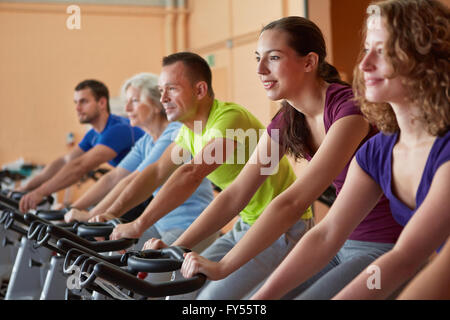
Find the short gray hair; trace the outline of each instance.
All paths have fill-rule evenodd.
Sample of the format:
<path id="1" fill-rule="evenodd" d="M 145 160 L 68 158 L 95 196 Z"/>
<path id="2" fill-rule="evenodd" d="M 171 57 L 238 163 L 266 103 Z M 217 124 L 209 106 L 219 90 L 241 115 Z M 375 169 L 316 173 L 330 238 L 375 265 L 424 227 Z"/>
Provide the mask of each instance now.
<path id="1" fill-rule="evenodd" d="M 150 73 L 139 73 L 130 78 L 123 83 L 121 91 L 121 96 L 124 97 L 126 96 L 126 90 L 131 86 L 137 89 L 141 90 L 141 95 L 144 95 L 158 105 L 164 113 L 164 109 L 160 101 L 161 95 L 158 86 L 158 76 L 154 74 Z"/>

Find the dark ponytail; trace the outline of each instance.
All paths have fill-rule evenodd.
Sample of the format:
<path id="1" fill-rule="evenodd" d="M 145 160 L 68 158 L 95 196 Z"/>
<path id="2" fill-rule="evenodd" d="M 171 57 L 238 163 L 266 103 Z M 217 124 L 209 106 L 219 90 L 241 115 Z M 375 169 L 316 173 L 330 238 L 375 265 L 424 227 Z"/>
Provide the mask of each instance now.
<path id="1" fill-rule="evenodd" d="M 318 69 L 318 75 L 325 81 L 329 83 L 338 83 L 344 85 L 349 85 L 348 83 L 344 82 L 341 78 L 339 73 L 336 68 L 332 65 L 325 61 L 323 63 L 319 64 Z"/>
<path id="2" fill-rule="evenodd" d="M 305 56 L 311 52 L 315 52 L 319 57 L 317 73 L 320 78 L 329 83 L 336 83 L 349 85 L 341 80 L 339 73 L 335 67 L 325 61 L 326 55 L 326 49 L 324 37 L 320 29 L 311 21 L 302 17 L 290 16 L 271 22 L 262 29 L 261 33 L 267 30 L 274 29 L 280 30 L 287 33 L 288 37 L 288 45 L 296 51 L 301 56 Z M 304 115 L 293 107 L 286 101 L 282 101 L 282 107 L 277 114 L 283 113 L 283 121 L 285 124 L 280 131 L 280 137 L 283 145 L 287 153 L 293 156 L 297 160 L 305 158 L 306 154 L 312 155 L 309 149 L 308 144 L 311 134 Z"/>

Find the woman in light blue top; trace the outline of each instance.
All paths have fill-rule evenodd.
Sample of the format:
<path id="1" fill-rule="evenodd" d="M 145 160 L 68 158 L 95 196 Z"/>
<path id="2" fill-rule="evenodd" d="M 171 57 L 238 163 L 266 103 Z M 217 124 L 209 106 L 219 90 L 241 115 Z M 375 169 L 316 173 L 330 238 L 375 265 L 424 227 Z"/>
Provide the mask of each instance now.
<path id="1" fill-rule="evenodd" d="M 126 81 L 121 92 L 126 96 L 126 110 L 132 125 L 141 127 L 146 133 L 135 145 L 129 153 L 119 164 L 116 168 L 103 177 L 80 198 L 72 205 L 73 209 L 65 215 L 66 222 L 75 220 L 82 221 L 105 221 L 118 217 L 107 214 L 108 209 L 114 202 L 122 190 L 146 167 L 157 160 L 176 136 L 181 124 L 176 122 L 169 123 L 164 110 L 159 100 L 160 94 L 157 86 L 158 76 L 148 73 L 141 73 Z M 159 221 L 149 229 L 146 236 L 168 238 L 169 243 L 187 228 L 213 199 L 211 183 L 205 179 L 196 191 L 186 202 Z M 88 212 L 84 210 L 96 204 L 94 208 Z M 148 201 L 139 206 L 144 209 Z M 158 188 L 153 195 L 157 194 Z"/>

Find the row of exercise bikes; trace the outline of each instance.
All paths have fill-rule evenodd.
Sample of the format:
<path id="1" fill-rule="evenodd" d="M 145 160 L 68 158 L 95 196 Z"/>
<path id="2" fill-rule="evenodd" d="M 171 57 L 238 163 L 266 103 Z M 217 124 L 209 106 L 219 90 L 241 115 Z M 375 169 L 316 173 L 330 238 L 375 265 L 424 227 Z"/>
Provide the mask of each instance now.
<path id="1" fill-rule="evenodd" d="M 184 279 L 179 272 L 183 261 L 183 254 L 189 250 L 182 247 L 170 247 L 159 250 L 149 250 L 139 251 L 135 246 L 137 239 L 107 240 L 115 226 L 124 221 L 117 219 L 103 223 L 75 222 L 66 224 L 63 218 L 68 209 L 58 210 L 50 210 L 53 201 L 51 197 L 44 199 L 37 209 L 23 214 L 17 208 L 23 193 L 1 188 L 0 193 L 0 276 L 2 283 L 3 299 L 9 300 L 143 300 L 151 298 L 170 299 L 170 297 L 195 291 L 202 287 L 206 280 L 205 276 L 200 274 L 192 278 Z M 152 282 L 152 275 L 172 273 L 171 280 Z M 104 238 L 106 241 L 96 241 L 95 238 Z"/>

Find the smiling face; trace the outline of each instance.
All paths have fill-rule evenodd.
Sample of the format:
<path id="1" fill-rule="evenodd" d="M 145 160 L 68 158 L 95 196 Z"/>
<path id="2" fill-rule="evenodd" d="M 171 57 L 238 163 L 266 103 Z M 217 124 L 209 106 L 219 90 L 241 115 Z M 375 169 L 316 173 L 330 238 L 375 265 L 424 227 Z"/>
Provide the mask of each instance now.
<path id="1" fill-rule="evenodd" d="M 303 81 L 305 73 L 305 57 L 298 56 L 297 52 L 288 45 L 288 34 L 283 31 L 275 29 L 272 29 L 263 31 L 259 38 L 256 51 L 257 73 L 266 91 L 268 98 L 275 101 L 276 100 L 285 99 L 289 100 L 297 95 Z"/>
<path id="2" fill-rule="evenodd" d="M 186 68 L 182 62 L 179 61 L 163 67 L 159 77 L 159 88 L 161 95 L 161 102 L 166 112 L 168 121 L 177 121 L 184 122 L 189 121 L 195 117 L 198 102 L 196 94 L 195 87 L 189 79 Z"/>
<path id="3" fill-rule="evenodd" d="M 395 72 L 385 53 L 385 44 L 387 43 L 389 35 L 383 24 L 380 24 L 378 27 L 368 28 L 365 43 L 365 53 L 363 58 L 358 67 L 363 73 L 365 88 L 365 96 L 368 101 L 378 103 L 404 103 L 406 95 L 406 91 L 403 85 L 401 76 L 390 77 Z"/>

